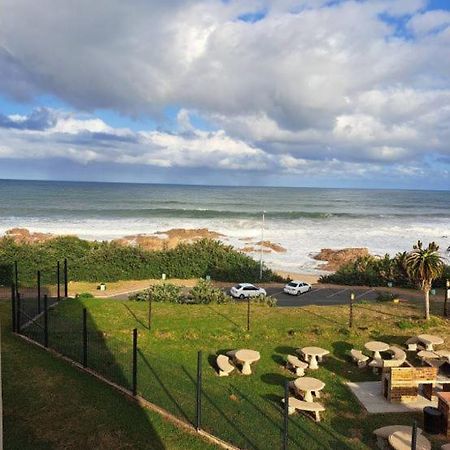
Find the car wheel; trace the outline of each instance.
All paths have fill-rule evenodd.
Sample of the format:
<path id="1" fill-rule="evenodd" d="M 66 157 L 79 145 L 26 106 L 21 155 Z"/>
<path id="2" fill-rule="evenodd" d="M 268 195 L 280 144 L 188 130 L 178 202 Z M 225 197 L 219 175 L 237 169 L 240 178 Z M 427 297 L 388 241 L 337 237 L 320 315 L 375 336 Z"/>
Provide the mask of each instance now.
<path id="1" fill-rule="evenodd" d="M 246 298 L 245 297 L 244 294 L 240 294 L 239 298 L 242 299 Z"/>
<path id="2" fill-rule="evenodd" d="M 301 291 L 299 289 L 296 294 L 296 296 L 300 296 L 301 295 Z"/>
<path id="3" fill-rule="evenodd" d="M 311 285 L 308 290 L 308 292 L 312 290 L 312 289 Z"/>

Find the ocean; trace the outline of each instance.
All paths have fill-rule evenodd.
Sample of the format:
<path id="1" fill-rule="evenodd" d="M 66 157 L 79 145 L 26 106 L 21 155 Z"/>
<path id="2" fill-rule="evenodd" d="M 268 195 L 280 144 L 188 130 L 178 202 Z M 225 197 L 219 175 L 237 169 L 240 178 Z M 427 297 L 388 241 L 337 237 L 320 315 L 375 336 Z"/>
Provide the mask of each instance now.
<path id="1" fill-rule="evenodd" d="M 448 258 L 449 254 L 446 250 L 450 244 L 450 191 L 383 190 L 198 186 L 70 182 L 0 180 L 0 234 L 13 227 L 27 228 L 33 231 L 60 234 L 73 234 L 86 239 L 108 240 L 124 236 L 145 233 L 149 234 L 174 228 L 206 228 L 224 234 L 223 241 L 238 248 L 254 243 L 262 238 L 262 212 L 265 211 L 264 239 L 279 244 L 286 249 L 285 253 L 264 253 L 264 260 L 269 267 L 295 272 L 317 273 L 317 262 L 310 257 L 322 248 L 367 247 L 372 253 L 381 255 L 410 249 L 419 238 L 426 243 L 434 240 L 439 244 L 443 255 Z"/>

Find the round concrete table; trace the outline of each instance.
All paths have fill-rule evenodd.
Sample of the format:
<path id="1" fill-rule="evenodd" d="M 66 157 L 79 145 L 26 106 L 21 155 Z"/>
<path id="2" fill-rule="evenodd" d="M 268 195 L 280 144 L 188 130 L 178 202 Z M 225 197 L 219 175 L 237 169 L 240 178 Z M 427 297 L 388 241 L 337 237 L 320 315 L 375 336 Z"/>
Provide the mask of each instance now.
<path id="1" fill-rule="evenodd" d="M 446 359 L 449 363 L 450 361 L 450 351 L 448 350 L 438 350 L 434 352 L 441 358 Z"/>
<path id="2" fill-rule="evenodd" d="M 436 353 L 432 351 L 424 350 L 417 352 L 417 356 L 422 359 L 439 359 L 439 355 Z"/>
<path id="3" fill-rule="evenodd" d="M 423 334 L 416 337 L 426 346 L 426 350 L 430 351 L 434 350 L 433 346 L 436 345 L 440 345 L 444 343 L 443 339 L 437 336 L 425 334 Z"/>
<path id="4" fill-rule="evenodd" d="M 398 431 L 390 435 L 388 439 L 389 443 L 393 449 L 398 450 L 410 450 L 412 441 L 412 433 L 408 433 L 403 431 Z M 416 450 L 431 450 L 431 444 L 423 435 L 417 435 L 417 443 Z"/>
<path id="5" fill-rule="evenodd" d="M 386 343 L 379 341 L 369 341 L 363 346 L 369 351 L 373 352 L 373 358 L 376 359 L 382 359 L 380 353 L 380 352 L 389 350 L 389 345 Z"/>
<path id="6" fill-rule="evenodd" d="M 325 383 L 315 378 L 309 377 L 301 377 L 303 378 L 298 378 L 293 382 L 296 389 L 305 393 L 304 398 L 305 402 L 313 402 L 312 392 L 315 392 L 317 397 L 321 397 L 319 391 L 325 387 Z"/>
<path id="7" fill-rule="evenodd" d="M 305 347 L 300 349 L 301 352 L 309 363 L 309 369 L 313 370 L 318 369 L 318 359 L 321 360 L 323 356 L 329 354 L 329 351 L 325 349 L 319 347 L 315 347 L 314 346 L 310 347 Z"/>
<path id="8" fill-rule="evenodd" d="M 247 375 L 251 375 L 251 364 L 259 360 L 260 358 L 260 353 L 257 351 L 246 349 L 240 349 L 235 354 L 235 359 L 242 364 L 242 374 Z"/>

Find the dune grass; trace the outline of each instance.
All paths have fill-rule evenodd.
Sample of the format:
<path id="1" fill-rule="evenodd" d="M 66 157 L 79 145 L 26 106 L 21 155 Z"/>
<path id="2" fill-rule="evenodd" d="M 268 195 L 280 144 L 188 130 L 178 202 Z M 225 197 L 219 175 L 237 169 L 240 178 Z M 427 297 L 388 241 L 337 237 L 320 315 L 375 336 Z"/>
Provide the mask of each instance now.
<path id="1" fill-rule="evenodd" d="M 138 391 L 146 398 L 187 421 L 195 422 L 195 385 L 197 350 L 203 351 L 203 428 L 243 448 L 262 449 L 280 448 L 283 416 L 280 405 L 284 381 L 295 378 L 283 368 L 285 356 L 301 346 L 316 345 L 329 349 L 331 353 L 319 370 L 311 374 L 327 383 L 321 401 L 327 408 L 320 425 L 299 414 L 290 418 L 290 441 L 292 448 L 325 449 L 356 449 L 373 448 L 372 431 L 379 426 L 391 424 L 412 424 L 414 419 L 421 421 L 421 414 L 367 414 L 345 385 L 346 381 L 376 380 L 371 372 L 357 368 L 347 360 L 346 352 L 353 347 L 362 348 L 364 342 L 375 339 L 402 345 L 407 337 L 424 332 L 441 335 L 450 343 L 449 323 L 435 316 L 427 325 L 420 318 L 420 312 L 415 305 L 391 304 L 360 304 L 355 309 L 353 331 L 348 330 L 348 306 L 324 307 L 274 308 L 253 306 L 251 316 L 251 332 L 246 332 L 246 308 L 244 304 L 220 305 L 188 305 L 154 304 L 152 329 L 147 330 L 147 305 L 142 302 L 90 299 L 64 301 L 50 313 L 50 344 L 76 359 L 81 357 L 81 313 L 84 306 L 88 311 L 89 338 L 88 365 L 124 386 L 131 386 L 131 330 L 138 327 Z M 216 353 L 235 348 L 250 348 L 260 351 L 261 359 L 250 378 L 235 374 L 227 378 L 217 378 L 214 368 Z M 434 438 L 435 446 L 441 442 Z"/>

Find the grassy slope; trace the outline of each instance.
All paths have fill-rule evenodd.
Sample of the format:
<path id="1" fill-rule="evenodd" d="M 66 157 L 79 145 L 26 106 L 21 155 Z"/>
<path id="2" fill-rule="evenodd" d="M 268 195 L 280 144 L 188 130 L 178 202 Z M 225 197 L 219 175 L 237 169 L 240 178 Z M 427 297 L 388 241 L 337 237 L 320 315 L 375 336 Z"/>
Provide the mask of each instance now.
<path id="1" fill-rule="evenodd" d="M 296 348 L 308 345 L 319 345 L 330 350 L 331 354 L 322 367 L 312 375 L 326 382 L 322 401 L 327 408 L 322 424 L 317 424 L 302 416 L 291 417 L 290 428 L 293 447 L 313 449 L 348 449 L 371 448 L 374 444 L 371 433 L 377 427 L 388 424 L 411 424 L 414 418 L 421 422 L 421 415 L 403 414 L 367 415 L 343 384 L 346 380 L 355 381 L 375 379 L 369 371 L 362 371 L 347 362 L 345 354 L 352 347 L 362 348 L 364 342 L 375 339 L 402 345 L 406 337 L 424 332 L 422 321 L 413 321 L 405 330 L 405 317 L 417 318 L 417 308 L 403 305 L 360 305 L 355 312 L 355 331 L 349 334 L 346 327 L 348 307 L 269 308 L 254 307 L 252 313 L 252 333 L 246 333 L 246 305 L 179 305 L 155 304 L 153 328 L 151 334 L 145 329 L 147 306 L 142 303 L 90 299 L 81 303 L 71 300 L 63 303 L 50 315 L 54 330 L 62 326 L 62 320 L 66 322 L 80 317 L 82 305 L 88 307 L 90 329 L 102 330 L 102 352 L 98 343 L 91 350 L 90 363 L 95 365 L 106 373 L 116 377 L 118 367 L 121 380 L 129 380 L 130 329 L 139 328 L 139 390 L 149 399 L 187 420 L 194 420 L 196 351 L 201 348 L 205 354 L 204 377 L 204 402 L 203 415 L 205 428 L 246 448 L 279 448 L 282 419 L 279 405 L 285 379 L 293 379 L 283 367 L 284 357 Z M 226 378 L 217 378 L 212 365 L 217 351 L 246 347 L 261 351 L 261 358 L 252 377 L 236 375 Z M 426 326 L 427 332 L 444 336 L 450 342 L 450 327 L 442 320 L 435 318 Z M 106 363 L 105 350 L 116 355 L 113 362 Z M 59 337 L 55 334 L 50 337 L 55 341 Z M 376 308 L 376 312 L 365 308 Z"/>
<path id="2" fill-rule="evenodd" d="M 127 448 L 140 449 L 189 449 L 211 448 L 203 441 L 176 428 L 156 414 L 143 410 L 114 390 L 86 374 L 80 372 L 64 362 L 12 335 L 9 331 L 9 304 L 0 301 L 0 315 L 3 328 L 2 341 L 2 363 L 5 449 L 123 449 Z"/>

